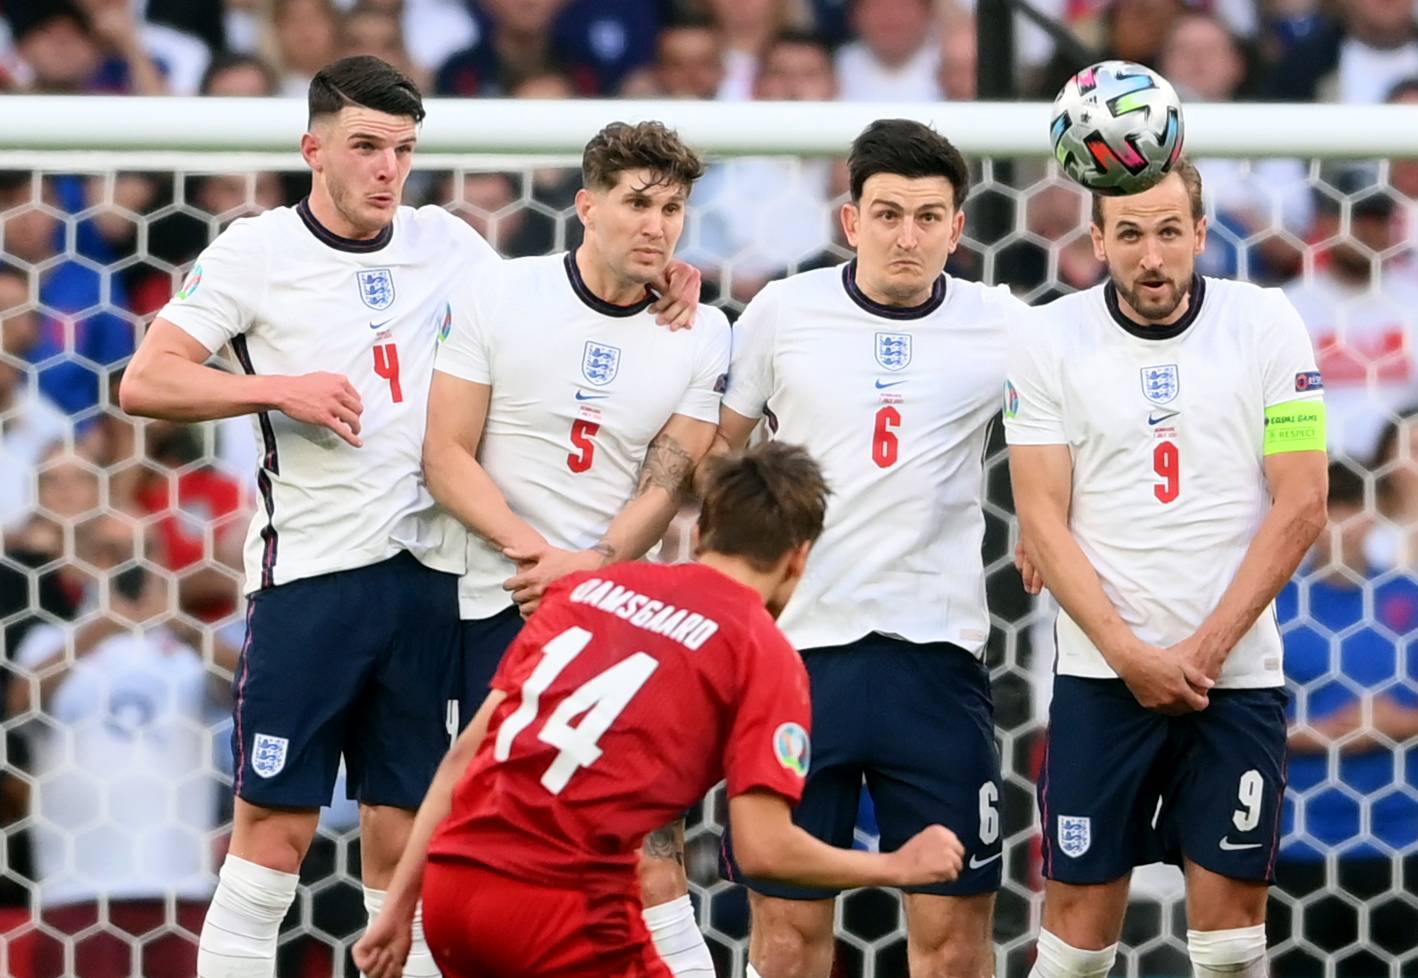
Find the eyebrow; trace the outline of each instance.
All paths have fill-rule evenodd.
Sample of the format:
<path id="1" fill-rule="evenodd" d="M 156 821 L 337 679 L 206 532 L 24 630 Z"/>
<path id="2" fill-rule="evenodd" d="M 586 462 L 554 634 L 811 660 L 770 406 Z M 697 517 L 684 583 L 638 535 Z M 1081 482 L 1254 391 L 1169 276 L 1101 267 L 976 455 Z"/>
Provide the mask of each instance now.
<path id="1" fill-rule="evenodd" d="M 387 136 L 365 131 L 353 131 L 347 138 L 350 140 L 364 140 L 375 141 L 388 140 Z M 417 138 L 417 134 L 411 134 L 396 140 L 396 144 L 402 145 L 403 144 L 416 142 Z"/>

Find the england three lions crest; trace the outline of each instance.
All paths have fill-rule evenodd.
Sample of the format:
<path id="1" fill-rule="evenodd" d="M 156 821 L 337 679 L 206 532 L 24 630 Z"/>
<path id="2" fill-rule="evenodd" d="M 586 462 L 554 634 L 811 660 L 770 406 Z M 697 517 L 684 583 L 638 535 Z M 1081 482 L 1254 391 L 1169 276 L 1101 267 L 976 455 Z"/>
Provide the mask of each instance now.
<path id="1" fill-rule="evenodd" d="M 391 270 L 386 268 L 377 268 L 357 271 L 357 280 L 361 299 L 368 308 L 378 311 L 385 310 L 392 306 L 395 298 L 395 290 Z"/>
<path id="2" fill-rule="evenodd" d="M 263 778 L 272 778 L 285 767 L 289 744 L 289 739 L 257 732 L 254 739 L 252 758 L 252 769 Z"/>
<path id="3" fill-rule="evenodd" d="M 621 349 L 592 341 L 586 341 L 584 349 L 582 368 L 583 375 L 588 382 L 597 386 L 604 386 L 614 380 L 618 373 Z"/>
<path id="4" fill-rule="evenodd" d="M 1161 405 L 1173 401 L 1179 393 L 1179 378 L 1178 367 L 1175 363 L 1141 368 L 1140 372 L 1142 388 L 1145 397 L 1149 402 Z"/>
<path id="5" fill-rule="evenodd" d="M 887 370 L 898 371 L 904 368 L 911 362 L 912 352 L 912 338 L 910 334 L 877 332 L 875 336 L 875 353 L 878 364 Z"/>
<path id="6" fill-rule="evenodd" d="M 1091 817 L 1059 815 L 1057 835 L 1060 849 L 1067 857 L 1078 858 L 1085 854 L 1091 846 Z"/>

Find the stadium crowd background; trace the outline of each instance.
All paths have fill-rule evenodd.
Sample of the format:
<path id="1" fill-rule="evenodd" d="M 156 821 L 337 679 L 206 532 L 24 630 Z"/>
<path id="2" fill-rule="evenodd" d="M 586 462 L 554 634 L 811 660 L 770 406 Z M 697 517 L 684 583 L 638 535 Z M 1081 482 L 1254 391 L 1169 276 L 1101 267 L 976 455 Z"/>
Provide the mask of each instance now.
<path id="1" fill-rule="evenodd" d="M 247 420 L 193 426 L 128 420 L 115 408 L 116 380 L 141 331 L 202 247 L 233 218 L 300 199 L 308 174 L 181 175 L 125 172 L 110 176 L 0 171 L 0 637 L 4 746 L 1 774 L 0 969 L 16 976 L 125 975 L 139 942 L 144 975 L 182 974 L 212 885 L 228 809 L 227 684 L 242 638 L 239 559 L 257 460 Z M 1307 161 L 1201 160 L 1213 229 L 1202 270 L 1285 288 L 1308 321 L 1320 356 L 1332 423 L 1331 530 L 1280 603 L 1296 717 L 1280 885 L 1305 905 L 1275 904 L 1272 938 L 1282 940 L 1305 914 L 1305 941 L 1278 959 L 1277 974 L 1319 974 L 1320 960 L 1350 947 L 1340 974 L 1397 974 L 1383 955 L 1412 952 L 1417 931 L 1418 806 L 1418 443 L 1418 260 L 1418 159 L 1317 166 Z M 920 102 L 974 99 L 977 31 L 970 9 L 916 0 L 461 0 L 0 0 L 0 92 L 301 97 L 316 68 L 344 54 L 373 53 L 406 70 L 430 95 L 476 98 L 642 97 Z M 1043 0 L 1038 4 L 1098 52 L 1158 67 L 1188 100 L 1418 101 L 1418 20 L 1412 0 Z M 845 257 L 834 215 L 846 181 L 840 160 L 759 159 L 716 163 L 696 190 L 682 254 L 704 270 L 706 298 L 735 313 L 770 278 Z M 995 171 L 971 200 L 967 240 L 948 270 L 1004 282 L 1033 302 L 1097 283 L 1083 194 L 1024 163 Z M 513 172 L 416 173 L 405 203 L 452 206 L 509 257 L 576 246 L 575 170 L 544 168 Z M 306 871 L 281 974 L 327 974 L 362 921 L 353 812 L 337 803 Z M 997 713 L 1014 752 L 1005 767 L 1029 772 L 1047 692 L 1048 656 L 1021 626 L 1011 653 L 1030 673 L 996 667 Z M 1001 626 L 1028 622 L 1032 607 L 1008 565 L 1007 473 L 994 464 L 990 482 L 990 606 Z M 1020 95 L 1047 99 L 1077 67 L 1039 29 L 1019 24 Z M 1004 800 L 1007 834 L 1026 830 L 1034 814 L 1028 784 L 1011 783 Z M 895 915 L 878 901 L 854 904 L 847 924 L 869 930 Z M 1013 937 L 1029 926 L 1026 905 L 1003 897 L 999 929 Z M 1147 957 L 1144 974 L 1184 974 L 1185 957 Z M 1031 860 L 1010 859 L 1008 876 L 1025 890 L 1037 880 Z M 995 628 L 990 663 L 1005 662 L 1006 630 Z"/>

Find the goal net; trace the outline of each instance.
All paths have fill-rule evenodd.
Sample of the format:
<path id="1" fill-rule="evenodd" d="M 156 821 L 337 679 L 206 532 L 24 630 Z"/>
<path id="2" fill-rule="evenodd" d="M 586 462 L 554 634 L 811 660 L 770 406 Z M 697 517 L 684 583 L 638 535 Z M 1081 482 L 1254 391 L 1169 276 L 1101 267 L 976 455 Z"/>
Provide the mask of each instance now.
<path id="1" fill-rule="evenodd" d="M 235 217 L 299 200 L 310 179 L 292 153 L 221 143 L 216 152 L 136 145 L 111 124 L 111 152 L 84 138 L 42 150 L 0 147 L 0 521 L 0 688 L 4 705 L 0 791 L 0 972 L 13 976 L 180 974 L 213 888 L 230 820 L 229 683 L 244 632 L 237 568 L 259 459 L 245 422 L 184 425 L 131 420 L 116 408 L 116 380 L 147 320 L 183 282 L 198 251 Z M 1348 162 L 1318 138 L 1289 157 L 1231 159 L 1219 141 L 1193 148 L 1205 179 L 1210 235 L 1201 270 L 1286 289 L 1314 333 L 1336 430 L 1331 529 L 1280 604 L 1295 720 L 1285 840 L 1267 922 L 1277 974 L 1414 975 L 1418 960 L 1418 655 L 1409 644 L 1418 625 L 1418 460 L 1407 420 L 1418 412 L 1418 260 L 1418 163 L 1391 153 Z M 1025 595 L 1011 561 L 1016 534 L 999 427 L 988 448 L 985 552 L 993 627 L 988 648 L 1006 787 L 998 804 L 1006 874 L 996 913 L 997 974 L 1024 978 L 1039 920 L 1038 816 L 1033 794 L 1049 695 L 1051 608 Z M 718 155 L 695 194 L 681 253 L 704 270 L 706 298 L 734 314 L 771 277 L 847 258 L 836 215 L 845 191 L 842 164 L 784 108 L 783 129 L 761 156 Z M 1093 285 L 1102 273 L 1089 241 L 1088 200 L 1042 159 L 1044 125 L 999 137 L 1023 155 L 982 153 L 947 115 L 936 123 L 975 158 L 966 236 L 949 269 L 958 276 L 1005 283 L 1033 303 Z M 520 154 L 491 139 L 422 156 L 406 202 L 443 204 L 464 217 L 507 255 L 539 254 L 575 245 L 580 123 Z M 357 817 L 337 786 L 281 936 L 281 976 L 354 975 L 348 952 L 363 925 Z M 718 792 L 690 817 L 688 861 L 700 921 L 723 977 L 745 973 L 747 898 L 715 873 L 725 804 Z M 1117 974 L 1186 976 L 1184 900 L 1177 871 L 1154 866 L 1137 874 Z M 839 976 L 905 976 L 904 912 L 895 893 L 862 889 L 837 904 Z M 1232 120 L 1234 133 L 1265 132 L 1268 110 L 1256 106 Z M 685 558 L 689 547 L 683 518 L 662 547 L 661 559 Z M 590 105 L 574 110 L 592 129 L 628 109 Z M 869 801 L 860 813 L 859 845 L 876 842 Z"/>

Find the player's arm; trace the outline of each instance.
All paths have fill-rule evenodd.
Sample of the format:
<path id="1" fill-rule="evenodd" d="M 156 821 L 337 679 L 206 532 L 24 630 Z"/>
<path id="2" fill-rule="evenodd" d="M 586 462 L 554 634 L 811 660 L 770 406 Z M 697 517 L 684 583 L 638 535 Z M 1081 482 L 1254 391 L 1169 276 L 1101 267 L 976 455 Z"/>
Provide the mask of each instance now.
<path id="1" fill-rule="evenodd" d="M 1215 609 L 1193 636 L 1178 646 L 1211 678 L 1218 677 L 1229 654 L 1293 576 L 1305 554 L 1326 525 L 1326 502 L 1328 481 L 1326 452 L 1321 449 L 1271 454 L 1265 457 L 1264 471 L 1273 502 L 1232 581 Z M 1313 411 L 1323 407 L 1319 402 L 1299 402 L 1311 404 Z"/>
<path id="2" fill-rule="evenodd" d="M 119 391 L 119 406 L 130 415 L 182 422 L 211 420 L 271 410 L 280 411 L 299 421 L 327 427 L 358 448 L 362 399 L 345 377 L 325 372 L 291 376 L 236 375 L 206 364 L 212 353 L 194 337 L 170 321 L 159 317 L 151 325 L 123 374 Z"/>
<path id="3" fill-rule="evenodd" d="M 892 853 L 874 853 L 838 848 L 825 844 L 792 823 L 790 805 L 785 797 L 767 790 L 750 790 L 729 799 L 729 815 L 735 858 L 743 872 L 750 877 L 786 882 L 801 886 L 839 888 L 843 889 L 866 886 L 912 886 L 953 881 L 961 871 L 964 848 L 954 833 L 940 824 L 927 827 Z"/>
<path id="4" fill-rule="evenodd" d="M 538 531 L 512 511 L 501 491 L 476 458 L 485 424 L 491 396 L 491 385 L 471 381 L 435 369 L 430 391 L 427 424 L 423 449 L 423 465 L 427 485 L 434 498 L 472 530 L 500 549 L 543 549 L 547 544 Z"/>
<path id="5" fill-rule="evenodd" d="M 399 978 L 409 951 L 411 927 L 422 889 L 428 847 L 437 828 L 451 811 L 452 796 L 458 782 L 466 771 L 486 735 L 492 714 L 507 695 L 499 690 L 493 690 L 441 763 L 414 821 L 408 840 L 389 886 L 383 910 L 354 948 L 354 956 L 361 973 L 371 978 Z"/>
<path id="6" fill-rule="evenodd" d="M 1098 649 L 1113 670 L 1125 680 L 1143 707 L 1173 712 L 1202 709 L 1208 704 L 1203 692 L 1211 683 L 1197 668 L 1180 664 L 1138 638 L 1123 620 L 1105 593 L 1095 570 L 1073 536 L 1068 524 L 1073 479 L 1071 450 L 1067 444 L 1011 444 L 1009 454 L 1015 505 L 1026 555 L 1062 607 Z"/>
<path id="7" fill-rule="evenodd" d="M 715 424 L 675 413 L 648 446 L 635 493 L 614 518 L 602 538 L 586 550 L 575 552 L 546 547 L 506 548 L 504 553 L 519 564 L 519 572 L 503 584 L 526 615 L 531 615 L 548 585 L 569 573 L 595 569 L 618 561 L 638 559 L 659 541 L 688 496 L 691 476 L 714 440 Z"/>

